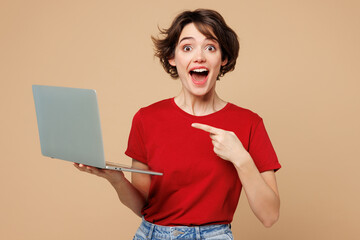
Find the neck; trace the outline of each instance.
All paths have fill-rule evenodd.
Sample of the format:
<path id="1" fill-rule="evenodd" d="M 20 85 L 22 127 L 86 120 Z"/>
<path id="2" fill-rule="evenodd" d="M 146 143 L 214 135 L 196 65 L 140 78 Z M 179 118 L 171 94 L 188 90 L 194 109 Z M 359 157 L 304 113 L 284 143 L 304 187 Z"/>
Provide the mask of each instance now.
<path id="1" fill-rule="evenodd" d="M 225 107 L 226 103 L 226 102 L 221 99 L 220 98 L 215 91 L 211 91 L 207 94 L 203 96 L 196 96 L 187 92 L 182 89 L 182 90 L 179 95 L 175 97 L 175 103 L 184 111 L 192 115 L 197 116 L 202 116 L 210 114 L 218 111 L 224 107 Z"/>

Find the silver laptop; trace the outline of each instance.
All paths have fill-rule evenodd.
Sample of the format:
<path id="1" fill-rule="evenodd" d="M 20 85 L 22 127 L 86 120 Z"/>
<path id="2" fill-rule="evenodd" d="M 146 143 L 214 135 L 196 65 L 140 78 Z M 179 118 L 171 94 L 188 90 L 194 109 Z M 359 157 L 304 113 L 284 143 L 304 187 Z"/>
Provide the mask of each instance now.
<path id="1" fill-rule="evenodd" d="M 146 170 L 142 170 L 114 163 L 106 162 L 105 160 L 97 97 L 96 91 L 91 89 L 84 89 L 60 87 L 37 85 L 32 86 L 35 105 L 40 141 L 42 155 L 53 158 L 65 160 L 99 168 L 142 173 L 156 175 L 162 175 L 162 173 Z"/>

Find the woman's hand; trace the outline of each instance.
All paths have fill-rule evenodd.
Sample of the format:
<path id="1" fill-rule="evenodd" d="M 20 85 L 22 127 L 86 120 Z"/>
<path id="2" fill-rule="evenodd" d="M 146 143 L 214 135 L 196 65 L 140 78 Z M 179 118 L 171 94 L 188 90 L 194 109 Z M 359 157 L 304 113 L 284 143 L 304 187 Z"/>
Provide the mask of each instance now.
<path id="1" fill-rule="evenodd" d="M 213 149 L 216 155 L 217 155 L 223 159 L 229 161 L 238 166 L 242 166 L 241 165 L 251 159 L 250 154 L 246 151 L 241 142 L 235 134 L 234 132 L 228 131 L 203 124 L 197 123 L 193 123 L 192 126 L 193 127 L 210 133 L 210 138 L 212 139 L 212 143 L 214 147 Z"/>
<path id="2" fill-rule="evenodd" d="M 129 208 L 140 217 L 142 217 L 141 211 L 144 206 L 146 202 L 145 198 L 138 189 L 133 186 L 125 177 L 123 172 L 115 170 L 101 169 L 81 164 L 74 163 L 74 166 L 81 171 L 93 174 L 100 177 L 107 179 L 112 185 L 116 191 L 120 200 L 123 204 Z"/>
<path id="3" fill-rule="evenodd" d="M 248 199 L 251 208 L 255 214 L 264 225 L 264 226 L 269 227 L 275 223 L 279 216 L 280 200 L 274 171 L 268 171 L 260 173 L 256 167 L 250 155 L 243 146 L 240 141 L 234 133 L 206 125 L 197 123 L 193 123 L 192 126 L 194 127 L 210 133 L 210 137 L 214 146 L 214 152 L 220 157 L 233 163 L 237 170 L 239 177 Z"/>
<path id="4" fill-rule="evenodd" d="M 96 175 L 97 176 L 104 178 L 110 182 L 112 184 L 116 184 L 123 181 L 125 178 L 124 173 L 121 171 L 104 169 L 100 169 L 95 167 L 87 166 L 82 164 L 74 163 L 74 166 L 81 171 Z"/>

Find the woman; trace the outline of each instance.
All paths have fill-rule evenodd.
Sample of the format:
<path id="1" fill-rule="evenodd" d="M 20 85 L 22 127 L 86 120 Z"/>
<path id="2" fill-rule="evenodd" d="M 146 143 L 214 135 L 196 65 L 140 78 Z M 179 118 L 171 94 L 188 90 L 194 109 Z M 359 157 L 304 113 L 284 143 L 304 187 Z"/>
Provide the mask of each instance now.
<path id="1" fill-rule="evenodd" d="M 126 154 L 133 159 L 133 167 L 163 172 L 164 176 L 155 176 L 133 173 L 131 184 L 124 176 L 122 172 L 103 170 L 81 165 L 75 165 L 78 169 L 106 178 L 113 186 L 122 202 L 144 220 L 133 239 L 233 239 L 230 226 L 243 187 L 251 208 L 259 220 L 268 228 L 278 220 L 280 201 L 274 172 L 280 168 L 277 158 L 266 131 L 262 120 L 257 114 L 222 100 L 216 92 L 216 83 L 219 78 L 234 69 L 239 49 L 239 45 L 236 34 L 228 27 L 220 14 L 211 10 L 199 9 L 181 13 L 176 17 L 169 29 L 162 31 L 164 39 L 153 38 L 156 51 L 155 55 L 159 58 L 165 70 L 174 78 L 179 78 L 183 87 L 176 97 L 160 101 L 139 110 L 134 117 L 128 143 Z"/>

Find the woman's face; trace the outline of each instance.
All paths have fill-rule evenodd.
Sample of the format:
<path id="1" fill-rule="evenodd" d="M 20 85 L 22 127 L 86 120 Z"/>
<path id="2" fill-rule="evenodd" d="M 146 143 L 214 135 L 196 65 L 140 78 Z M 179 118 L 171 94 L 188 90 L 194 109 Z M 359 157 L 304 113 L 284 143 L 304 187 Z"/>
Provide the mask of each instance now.
<path id="1" fill-rule="evenodd" d="M 198 31 L 194 24 L 190 23 L 184 27 L 180 35 L 175 51 L 175 56 L 173 59 L 169 59 L 169 63 L 177 68 L 178 74 L 183 86 L 183 90 L 195 96 L 203 96 L 214 90 L 215 84 L 220 71 L 221 66 L 226 65 L 227 60 L 222 61 L 222 56 L 219 44 L 216 40 L 208 38 Z"/>

